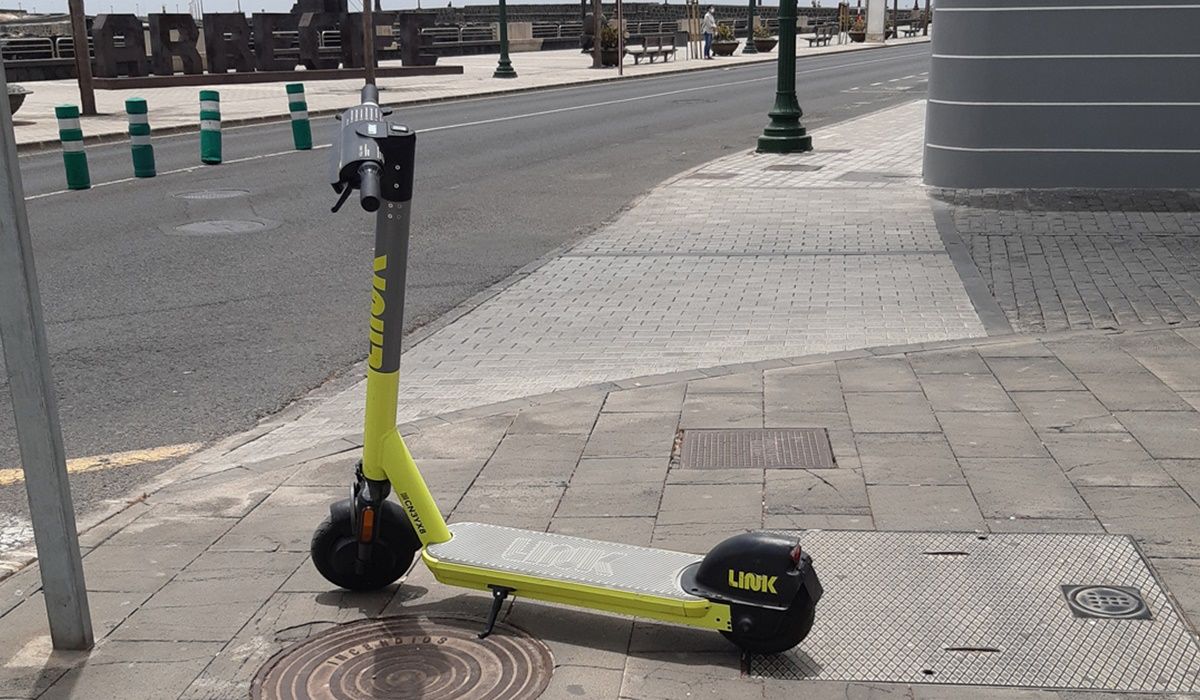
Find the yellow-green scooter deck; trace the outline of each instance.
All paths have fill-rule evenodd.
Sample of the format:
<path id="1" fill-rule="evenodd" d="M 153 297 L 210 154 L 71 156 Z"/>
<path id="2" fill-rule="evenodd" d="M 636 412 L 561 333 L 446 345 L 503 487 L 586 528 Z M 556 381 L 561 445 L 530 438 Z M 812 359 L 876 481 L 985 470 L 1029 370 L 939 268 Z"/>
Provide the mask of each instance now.
<path id="1" fill-rule="evenodd" d="M 503 586 L 514 589 L 513 595 L 712 629 L 730 630 L 730 607 L 693 595 L 681 589 L 680 578 L 684 569 L 702 560 L 703 556 L 485 524 L 468 522 L 450 524 L 451 540 L 426 546 L 422 557 L 436 578 L 445 584 L 486 590 L 490 586 Z"/>

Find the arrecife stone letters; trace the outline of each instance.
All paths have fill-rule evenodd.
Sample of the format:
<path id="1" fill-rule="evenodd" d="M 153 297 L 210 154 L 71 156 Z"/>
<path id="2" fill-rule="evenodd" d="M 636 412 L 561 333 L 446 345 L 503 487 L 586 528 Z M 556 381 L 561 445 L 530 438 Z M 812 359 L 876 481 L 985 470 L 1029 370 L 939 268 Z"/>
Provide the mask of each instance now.
<path id="1" fill-rule="evenodd" d="M 146 36 L 141 21 L 133 14 L 100 14 L 93 23 L 96 76 L 102 78 L 155 75 L 168 76 L 176 73 L 176 58 L 183 74 L 214 73 L 264 71 L 291 71 L 299 64 L 311 69 L 349 68 L 362 67 L 363 32 L 361 13 L 306 12 L 301 14 L 255 13 L 250 19 L 239 13 L 212 13 L 203 15 L 205 56 L 202 60 L 198 45 L 199 29 L 189 14 L 152 14 L 148 16 L 150 52 L 146 52 Z M 401 39 L 412 39 L 401 44 L 401 60 L 406 65 L 431 65 L 435 59 L 419 54 L 419 28 L 432 22 L 432 17 L 384 12 L 373 13 L 377 50 L 392 41 L 394 23 L 399 23 Z M 341 48 L 321 49 L 320 35 L 327 31 L 340 32 Z M 298 43 L 288 33 L 297 31 Z"/>

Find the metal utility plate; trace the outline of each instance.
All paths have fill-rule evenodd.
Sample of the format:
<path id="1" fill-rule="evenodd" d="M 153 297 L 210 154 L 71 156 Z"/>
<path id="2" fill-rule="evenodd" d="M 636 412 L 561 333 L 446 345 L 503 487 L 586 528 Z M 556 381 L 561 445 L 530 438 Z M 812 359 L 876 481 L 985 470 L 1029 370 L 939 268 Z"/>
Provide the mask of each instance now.
<path id="1" fill-rule="evenodd" d="M 682 431 L 679 466 L 683 469 L 718 469 L 739 468 L 762 469 L 828 469 L 836 467 L 827 432 L 824 428 L 787 428 L 783 429 L 686 429 Z"/>
<path id="2" fill-rule="evenodd" d="M 1200 645 L 1129 537 L 1079 534 L 991 534 L 810 531 L 799 534 L 803 546 L 811 555 L 825 589 L 812 633 L 798 648 L 777 656 L 754 656 L 750 661 L 751 675 L 776 678 L 1008 686 L 1148 692 L 1188 692 L 1200 689 Z M 1153 619 L 1082 619 L 1073 615 L 1063 596 L 1062 585 L 1127 586 L 1141 591 Z"/>
<path id="3" fill-rule="evenodd" d="M 490 570 L 508 572 L 651 595 L 685 601 L 698 600 L 695 596 L 683 592 L 678 585 L 681 570 L 703 558 L 699 555 L 676 552 L 478 523 L 451 523 L 452 540 L 428 546 L 429 553 L 441 562 L 461 564 Z"/>

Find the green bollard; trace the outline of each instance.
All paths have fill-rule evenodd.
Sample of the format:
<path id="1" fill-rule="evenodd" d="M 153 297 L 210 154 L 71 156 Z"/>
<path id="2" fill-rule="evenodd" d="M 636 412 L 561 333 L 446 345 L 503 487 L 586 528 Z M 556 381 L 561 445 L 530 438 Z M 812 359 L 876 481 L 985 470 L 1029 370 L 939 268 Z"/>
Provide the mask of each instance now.
<path id="1" fill-rule="evenodd" d="M 292 83 L 285 86 L 289 102 L 289 107 L 294 145 L 297 150 L 310 150 L 312 146 L 312 137 L 306 102 L 302 83 Z"/>
<path id="2" fill-rule="evenodd" d="M 151 141 L 151 132 L 148 120 L 148 105 L 144 98 L 135 97 L 126 99 L 125 105 L 129 123 L 128 130 L 130 138 L 132 160 L 135 177 L 144 178 L 155 177 L 156 171 L 154 153 Z"/>
<path id="3" fill-rule="evenodd" d="M 83 136 L 79 118 L 79 108 L 74 105 L 62 105 L 55 108 L 55 114 L 58 121 L 59 132 L 62 149 L 68 189 L 79 190 L 90 188 L 90 177 L 86 155 L 83 143 Z"/>
<path id="4" fill-rule="evenodd" d="M 221 164 L 222 158 L 220 112 L 219 95 L 218 91 L 212 90 L 201 90 L 199 94 L 200 100 L 200 152 L 202 164 Z"/>

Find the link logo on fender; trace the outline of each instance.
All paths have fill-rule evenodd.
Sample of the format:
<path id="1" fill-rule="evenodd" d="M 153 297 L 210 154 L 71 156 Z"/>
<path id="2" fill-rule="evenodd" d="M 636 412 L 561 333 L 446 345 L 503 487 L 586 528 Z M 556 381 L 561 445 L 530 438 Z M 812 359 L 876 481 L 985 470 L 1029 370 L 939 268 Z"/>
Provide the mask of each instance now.
<path id="1" fill-rule="evenodd" d="M 732 588 L 757 592 L 769 593 L 778 595 L 775 584 L 779 576 L 770 576 L 747 572 L 737 571 L 730 569 L 728 573 L 728 585 Z"/>

